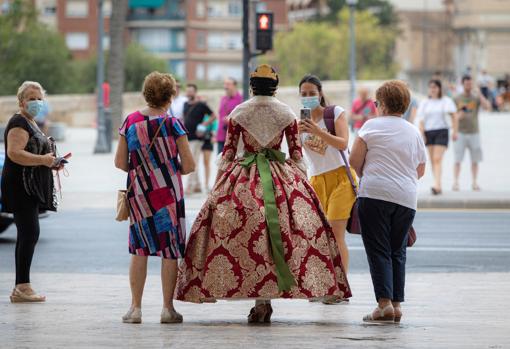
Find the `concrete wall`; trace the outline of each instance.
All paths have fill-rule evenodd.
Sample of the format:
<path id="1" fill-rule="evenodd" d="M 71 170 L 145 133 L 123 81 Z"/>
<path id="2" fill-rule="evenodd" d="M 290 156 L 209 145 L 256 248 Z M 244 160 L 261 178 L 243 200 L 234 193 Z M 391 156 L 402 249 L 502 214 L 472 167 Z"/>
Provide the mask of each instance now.
<path id="1" fill-rule="evenodd" d="M 49 120 L 55 122 L 62 122 L 71 127 L 91 127 L 95 126 L 96 120 L 96 100 L 95 95 L 55 95 L 46 97 L 50 103 L 51 111 Z M 323 83 L 323 87 L 326 97 L 331 104 L 340 105 L 347 109 L 350 108 L 349 101 L 349 81 L 328 81 Z M 282 101 L 290 105 L 297 113 L 301 107 L 299 99 L 298 88 L 297 87 L 283 87 L 278 90 L 277 97 Z M 6 123 L 11 116 L 18 110 L 17 101 L 15 96 L 9 96 L 5 97 L 0 97 L 0 123 Z M 143 107 L 145 104 L 141 93 L 126 93 L 124 96 L 124 116 L 131 112 Z M 217 111 L 220 99 L 224 94 L 223 90 L 202 90 L 198 93 L 209 103 L 213 110 Z M 373 94 L 381 82 L 375 81 L 358 82 L 358 87 L 362 85 L 368 87 Z"/>

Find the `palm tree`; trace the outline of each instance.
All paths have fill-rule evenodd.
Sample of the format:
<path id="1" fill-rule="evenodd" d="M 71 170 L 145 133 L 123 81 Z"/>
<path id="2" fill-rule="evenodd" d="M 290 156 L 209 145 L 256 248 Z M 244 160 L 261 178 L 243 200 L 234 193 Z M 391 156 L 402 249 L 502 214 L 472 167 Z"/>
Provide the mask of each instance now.
<path id="1" fill-rule="evenodd" d="M 112 0 L 112 12 L 110 20 L 110 49 L 107 70 L 107 80 L 110 85 L 110 106 L 112 122 L 112 130 L 115 138 L 118 135 L 116 131 L 120 126 L 123 116 L 123 104 L 122 97 L 124 89 L 124 49 L 125 27 L 128 10 L 128 0 Z"/>

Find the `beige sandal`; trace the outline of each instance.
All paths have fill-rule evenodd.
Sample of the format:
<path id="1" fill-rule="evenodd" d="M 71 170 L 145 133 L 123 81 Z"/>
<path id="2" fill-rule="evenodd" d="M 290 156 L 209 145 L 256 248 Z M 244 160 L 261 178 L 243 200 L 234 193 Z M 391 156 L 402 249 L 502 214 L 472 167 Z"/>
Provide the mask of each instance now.
<path id="1" fill-rule="evenodd" d="M 18 286 L 14 288 L 12 293 L 10 297 L 11 303 L 30 303 L 43 302 L 47 301 L 45 296 L 37 295 L 32 289 L 29 284 L 26 290 L 21 290 Z"/>
<path id="2" fill-rule="evenodd" d="M 165 324 L 174 323 L 182 323 L 183 321 L 183 316 L 179 313 L 173 309 L 171 311 L 167 308 L 163 308 L 161 315 L 160 322 L 161 323 L 167 323 Z"/>
<path id="3" fill-rule="evenodd" d="M 400 322 L 402 315 L 402 311 L 400 306 L 396 307 L 394 307 L 394 312 L 395 316 L 394 321 L 396 323 L 400 323 Z"/>
<path id="4" fill-rule="evenodd" d="M 138 324 L 142 323 L 142 315 L 141 308 L 131 307 L 128 311 L 122 318 L 123 323 Z"/>
<path id="5" fill-rule="evenodd" d="M 395 314 L 393 306 L 390 304 L 391 305 L 387 305 L 383 310 L 379 307 L 378 307 L 374 310 L 372 314 L 370 314 L 366 315 L 363 319 L 364 322 L 373 323 L 394 323 L 395 319 Z"/>

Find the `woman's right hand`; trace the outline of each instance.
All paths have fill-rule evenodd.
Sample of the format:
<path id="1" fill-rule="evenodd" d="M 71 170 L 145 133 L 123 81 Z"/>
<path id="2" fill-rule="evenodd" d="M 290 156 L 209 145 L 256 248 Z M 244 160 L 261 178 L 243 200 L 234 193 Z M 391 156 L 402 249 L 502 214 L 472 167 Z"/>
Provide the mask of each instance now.
<path id="1" fill-rule="evenodd" d="M 51 153 L 47 153 L 49 154 L 41 155 L 42 161 L 42 165 L 43 165 L 49 168 L 52 168 L 56 159 L 54 155 Z"/>

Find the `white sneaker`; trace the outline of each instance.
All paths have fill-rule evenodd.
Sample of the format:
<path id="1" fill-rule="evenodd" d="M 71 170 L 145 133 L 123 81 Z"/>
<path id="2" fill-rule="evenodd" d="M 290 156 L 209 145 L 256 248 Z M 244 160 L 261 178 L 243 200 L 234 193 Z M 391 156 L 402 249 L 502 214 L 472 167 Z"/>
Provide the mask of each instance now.
<path id="1" fill-rule="evenodd" d="M 129 311 L 122 317 L 123 323 L 125 323 L 138 324 L 142 322 L 142 315 L 141 308 L 135 308 L 133 307 L 129 309 Z"/>
<path id="2" fill-rule="evenodd" d="M 170 310 L 167 308 L 163 308 L 161 315 L 161 319 L 160 322 L 163 323 L 182 323 L 183 321 L 183 316 L 179 313 L 174 310 Z"/>

